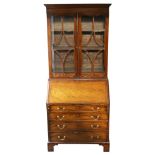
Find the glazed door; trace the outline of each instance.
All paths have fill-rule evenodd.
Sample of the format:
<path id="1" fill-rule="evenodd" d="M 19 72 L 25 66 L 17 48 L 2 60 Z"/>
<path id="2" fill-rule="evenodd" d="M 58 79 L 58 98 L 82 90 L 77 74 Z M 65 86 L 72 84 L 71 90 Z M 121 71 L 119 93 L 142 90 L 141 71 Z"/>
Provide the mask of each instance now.
<path id="1" fill-rule="evenodd" d="M 105 71 L 105 45 L 104 47 L 105 39 L 105 17 L 100 15 L 101 16 L 82 16 L 78 14 L 74 16 L 51 16 L 51 50 L 52 56 L 51 54 L 52 62 L 52 77 L 67 77 L 72 78 L 76 77 L 81 78 L 85 78 L 104 77 Z"/>
<path id="2" fill-rule="evenodd" d="M 76 28 L 77 18 L 74 16 L 51 16 L 51 41 L 52 59 L 52 76 L 55 77 L 75 77 L 77 74 L 77 59 L 76 42 L 77 26 Z"/>
<path id="3" fill-rule="evenodd" d="M 105 68 L 104 65 L 104 54 L 105 48 L 104 44 L 105 32 L 105 17 L 103 16 L 79 16 L 78 21 L 79 47 L 79 62 L 80 60 L 79 71 L 80 77 L 103 77 L 104 75 Z"/>

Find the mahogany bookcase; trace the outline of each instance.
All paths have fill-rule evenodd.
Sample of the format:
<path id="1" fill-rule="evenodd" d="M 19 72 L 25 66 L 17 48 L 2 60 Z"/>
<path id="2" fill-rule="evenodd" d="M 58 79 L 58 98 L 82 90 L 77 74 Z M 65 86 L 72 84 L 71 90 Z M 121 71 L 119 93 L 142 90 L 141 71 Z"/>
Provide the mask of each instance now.
<path id="1" fill-rule="evenodd" d="M 47 105 L 48 133 L 48 151 L 54 151 L 54 145 L 61 144 L 99 144 L 104 146 L 104 151 L 108 153 L 110 144 L 109 139 L 109 111 L 110 107 L 109 94 L 109 87 L 107 74 L 108 68 L 108 39 L 109 17 L 109 6 L 112 4 L 45 4 L 47 12 L 48 49 L 49 69 L 49 73 Z"/>

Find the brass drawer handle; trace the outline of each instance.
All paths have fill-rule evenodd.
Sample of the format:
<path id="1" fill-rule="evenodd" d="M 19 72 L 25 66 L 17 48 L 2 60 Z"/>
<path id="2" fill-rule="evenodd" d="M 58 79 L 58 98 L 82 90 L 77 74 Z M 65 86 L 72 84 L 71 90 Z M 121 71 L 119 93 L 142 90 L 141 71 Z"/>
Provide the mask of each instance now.
<path id="1" fill-rule="evenodd" d="M 57 125 L 58 128 L 62 130 L 63 129 L 64 129 L 66 125 L 64 124 L 62 125 Z"/>
<path id="2" fill-rule="evenodd" d="M 92 110 L 98 110 L 96 111 L 100 110 L 100 107 L 99 106 L 95 107 L 92 107 Z"/>
<path id="3" fill-rule="evenodd" d="M 91 118 L 95 119 L 93 120 L 98 120 L 100 116 L 98 115 L 96 116 L 91 116 Z"/>
<path id="4" fill-rule="evenodd" d="M 99 139 L 101 137 L 97 135 L 98 136 L 91 136 L 91 139 Z"/>
<path id="5" fill-rule="evenodd" d="M 98 124 L 96 125 L 91 125 L 91 128 L 95 129 L 100 127 L 99 126 Z"/>
<path id="6" fill-rule="evenodd" d="M 57 110 L 65 110 L 65 107 L 57 107 Z"/>
<path id="7" fill-rule="evenodd" d="M 64 116 L 65 115 L 61 116 L 57 115 L 57 117 L 59 120 L 63 120 Z"/>
<path id="8" fill-rule="evenodd" d="M 64 141 L 66 137 L 67 136 L 61 136 L 63 137 L 59 136 L 58 135 L 58 139 L 62 141 Z"/>

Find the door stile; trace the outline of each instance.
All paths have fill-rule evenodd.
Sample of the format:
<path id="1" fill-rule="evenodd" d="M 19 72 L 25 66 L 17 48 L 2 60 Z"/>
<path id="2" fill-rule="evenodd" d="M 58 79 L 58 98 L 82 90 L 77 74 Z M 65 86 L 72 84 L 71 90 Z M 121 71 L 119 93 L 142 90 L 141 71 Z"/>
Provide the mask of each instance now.
<path id="1" fill-rule="evenodd" d="M 53 52 L 51 48 L 51 39 L 52 41 L 51 36 L 52 38 L 51 31 L 52 28 L 51 23 L 51 16 L 49 15 L 47 15 L 47 31 L 48 29 L 47 33 L 48 31 L 47 37 L 48 35 L 48 57 L 49 61 L 48 59 L 49 69 L 49 78 L 52 78 L 52 52 Z"/>
<path id="2" fill-rule="evenodd" d="M 82 61 L 82 30 L 81 19 L 81 15 L 80 17 L 78 13 L 78 40 L 77 38 L 78 42 L 78 77 L 81 77 L 81 73 Z"/>
<path id="3" fill-rule="evenodd" d="M 77 20 L 77 16 L 74 16 L 74 58 L 75 72 L 75 77 L 78 77 L 78 47 L 77 49 L 78 45 L 77 47 L 78 39 L 78 33 Z"/>
<path id="4" fill-rule="evenodd" d="M 105 78 L 107 78 L 108 70 L 108 66 L 107 68 L 108 64 L 108 34 L 109 28 L 108 30 L 109 26 L 109 18 L 107 15 L 105 18 L 105 29 L 104 42 L 105 47 L 104 48 L 104 62 L 105 76 L 104 74 Z"/>

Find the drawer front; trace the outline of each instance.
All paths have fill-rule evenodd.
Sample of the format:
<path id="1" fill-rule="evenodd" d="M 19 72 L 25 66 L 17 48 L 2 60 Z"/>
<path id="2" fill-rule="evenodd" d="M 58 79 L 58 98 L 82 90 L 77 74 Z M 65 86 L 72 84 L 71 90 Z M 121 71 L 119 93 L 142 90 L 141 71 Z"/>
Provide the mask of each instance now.
<path id="1" fill-rule="evenodd" d="M 53 132 L 58 131 L 56 132 L 61 132 L 74 130 L 85 131 L 95 131 L 100 130 L 105 131 L 103 130 L 108 130 L 108 120 L 104 120 L 101 122 L 102 121 L 94 122 L 95 121 L 89 122 L 81 122 L 73 123 L 75 122 L 70 123 L 64 122 L 59 122 L 61 121 L 55 122 L 49 121 L 49 131 Z"/>
<path id="2" fill-rule="evenodd" d="M 108 133 L 106 132 L 99 132 L 95 133 L 91 132 L 83 132 L 73 131 L 75 132 L 65 133 L 49 133 L 49 141 L 54 142 L 60 142 L 58 143 L 63 142 L 61 143 L 66 142 L 88 142 L 86 143 L 91 142 L 100 142 L 107 141 L 108 139 Z"/>
<path id="3" fill-rule="evenodd" d="M 48 108 L 49 113 L 51 111 L 59 112 L 68 111 L 93 111 L 100 112 L 104 112 L 106 113 L 107 111 L 107 107 L 109 106 L 105 105 L 84 105 L 86 104 L 82 105 L 76 105 L 78 104 L 74 105 L 68 105 L 60 104 L 58 105 L 49 105 Z"/>
<path id="4" fill-rule="evenodd" d="M 53 113 L 48 113 L 48 120 L 57 121 L 76 121 L 85 120 L 94 121 L 103 120 L 107 120 L 108 118 L 108 114 L 101 113 L 91 112 L 90 113 L 86 112 L 88 113 L 84 112 L 78 113 L 72 112 L 74 113 L 69 112 L 71 113 L 67 112 L 69 113 L 61 112 L 62 113 L 51 112 Z"/>

